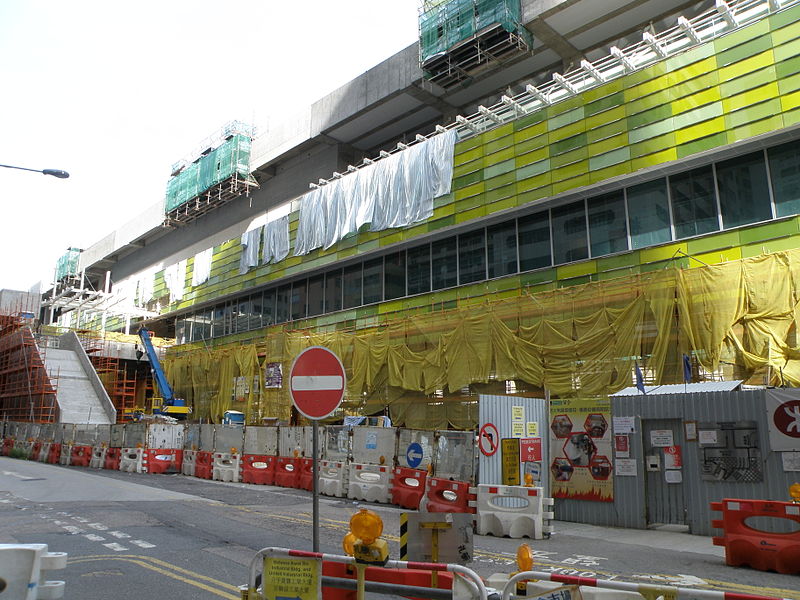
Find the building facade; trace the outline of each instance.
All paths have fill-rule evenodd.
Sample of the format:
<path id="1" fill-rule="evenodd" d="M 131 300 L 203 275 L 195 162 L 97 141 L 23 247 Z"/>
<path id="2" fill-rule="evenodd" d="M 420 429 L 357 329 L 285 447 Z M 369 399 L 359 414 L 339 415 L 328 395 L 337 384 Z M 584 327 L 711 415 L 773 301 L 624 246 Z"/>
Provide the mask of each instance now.
<path id="1" fill-rule="evenodd" d="M 167 197 L 130 224 L 80 253 L 77 267 L 43 298 L 59 325 L 131 331 L 140 320 L 160 335 L 177 339 L 164 361 L 177 394 L 192 401 L 196 417 L 218 421 L 225 409 L 243 410 L 251 423 L 292 417 L 285 377 L 297 352 L 310 345 L 330 346 L 341 357 L 349 375 L 344 412 L 386 414 L 407 427 L 470 428 L 477 424 L 477 394 L 582 397 L 608 395 L 632 384 L 637 368 L 649 385 L 729 378 L 774 385 L 800 385 L 796 334 L 800 273 L 800 2 L 759 0 L 664 4 L 644 15 L 620 1 L 617 14 L 595 19 L 569 11 L 597 10 L 582 2 L 527 2 L 444 43 L 429 36 L 447 33 L 455 2 L 432 3 L 423 14 L 442 19 L 441 27 L 423 26 L 423 53 L 414 45 L 315 104 L 299 123 L 287 123 L 253 139 L 239 131 L 224 131 L 212 152 L 229 157 L 228 146 L 235 140 L 234 165 L 219 177 L 209 171 L 208 152 L 176 169 Z M 86 298 L 84 280 L 101 292 Z M 198 172 L 186 192 L 187 169 Z M 479 1 L 470 14 L 487 14 Z M 245 152 L 251 172 L 240 167 Z"/>

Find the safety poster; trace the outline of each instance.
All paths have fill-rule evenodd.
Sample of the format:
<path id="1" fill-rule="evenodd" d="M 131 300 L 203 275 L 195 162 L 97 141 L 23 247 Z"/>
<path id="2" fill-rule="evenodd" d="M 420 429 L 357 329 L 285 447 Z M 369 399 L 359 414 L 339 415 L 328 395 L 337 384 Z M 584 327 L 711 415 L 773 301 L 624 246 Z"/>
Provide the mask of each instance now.
<path id="1" fill-rule="evenodd" d="M 593 399 L 553 399 L 550 405 L 550 431 L 552 496 L 559 498 L 613 502 L 611 409 L 609 398 Z"/>

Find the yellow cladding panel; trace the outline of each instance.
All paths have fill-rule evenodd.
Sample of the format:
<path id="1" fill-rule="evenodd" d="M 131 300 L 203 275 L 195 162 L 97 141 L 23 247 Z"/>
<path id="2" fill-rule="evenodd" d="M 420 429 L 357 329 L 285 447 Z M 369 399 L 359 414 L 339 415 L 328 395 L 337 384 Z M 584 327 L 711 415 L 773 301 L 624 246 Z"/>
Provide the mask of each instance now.
<path id="1" fill-rule="evenodd" d="M 772 49 L 761 53 L 746 59 L 722 68 L 719 70 L 721 82 L 728 81 L 774 64 L 774 59 Z"/>
<path id="2" fill-rule="evenodd" d="M 455 200 L 460 200 L 466 198 L 471 197 L 484 192 L 485 187 L 485 183 L 481 181 L 474 184 L 455 191 Z"/>
<path id="3" fill-rule="evenodd" d="M 677 160 L 677 151 L 675 147 L 658 152 L 652 153 L 642 157 L 633 159 L 631 161 L 631 172 L 647 167 L 671 161 Z"/>
<path id="4" fill-rule="evenodd" d="M 667 88 L 670 86 L 670 74 L 666 74 L 625 90 L 625 101 L 628 102 L 641 98 L 650 94 L 658 92 Z"/>
<path id="5" fill-rule="evenodd" d="M 716 133 L 720 132 L 725 130 L 725 122 L 724 117 L 717 117 L 717 118 L 702 122 L 692 126 L 683 129 L 676 132 L 676 142 L 678 145 Z"/>
<path id="6" fill-rule="evenodd" d="M 720 100 L 720 92 L 717 87 L 713 87 L 680 99 L 676 100 L 672 103 L 672 113 L 676 115 L 713 102 Z"/>
<path id="7" fill-rule="evenodd" d="M 657 247 L 641 249 L 639 254 L 640 258 L 640 263 L 643 264 L 662 261 L 671 259 L 677 256 L 682 256 L 688 253 L 687 243 L 676 243 Z"/>
<path id="8" fill-rule="evenodd" d="M 668 74 L 668 81 L 670 86 L 680 84 L 687 81 L 712 71 L 717 67 L 716 57 L 712 56 L 681 68 Z"/>
<path id="9" fill-rule="evenodd" d="M 787 111 L 791 110 L 800 106 L 800 91 L 785 95 L 781 99 L 781 107 L 783 111 Z"/>
<path id="10" fill-rule="evenodd" d="M 557 267 L 557 279 L 560 280 L 593 274 L 597 273 L 597 260 L 592 260 L 578 263 L 565 265 Z"/>
<path id="11" fill-rule="evenodd" d="M 739 109 L 748 107 L 769 99 L 774 98 L 780 95 L 777 82 L 772 82 L 729 98 L 723 99 L 723 108 L 725 113 L 729 113 Z"/>
<path id="12" fill-rule="evenodd" d="M 692 255 L 696 260 L 689 261 L 689 268 L 695 268 L 704 266 L 702 263 L 709 265 L 724 262 L 738 260 L 742 258 L 741 247 L 733 247 L 735 248 L 730 248 L 702 254 Z"/>

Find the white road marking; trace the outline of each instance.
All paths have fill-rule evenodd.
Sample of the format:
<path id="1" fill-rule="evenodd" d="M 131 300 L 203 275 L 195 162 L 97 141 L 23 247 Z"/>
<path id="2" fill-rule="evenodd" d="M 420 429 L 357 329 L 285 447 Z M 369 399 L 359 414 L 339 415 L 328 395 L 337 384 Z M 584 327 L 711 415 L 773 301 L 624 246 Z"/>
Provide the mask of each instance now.
<path id="1" fill-rule="evenodd" d="M 132 537 L 130 535 L 122 532 L 116 531 L 109 531 L 108 534 L 119 539 L 123 539 Z"/>
<path id="2" fill-rule="evenodd" d="M 3 475 L 15 477 L 22 480 L 27 480 L 38 479 L 36 478 L 30 477 L 11 471 L 0 471 Z"/>
<path id="3" fill-rule="evenodd" d="M 81 534 L 85 532 L 86 531 L 76 526 L 66 525 L 65 525 L 61 527 L 73 535 L 80 534 Z"/>
<path id="4" fill-rule="evenodd" d="M 106 531 L 110 528 L 100 523 L 89 523 L 88 526 L 96 530 L 101 531 Z"/>
<path id="5" fill-rule="evenodd" d="M 142 548 L 153 548 L 157 546 L 143 540 L 131 540 L 130 544 L 131 543 L 134 544 Z"/>
<path id="6" fill-rule="evenodd" d="M 72 519 L 81 523 L 88 523 L 89 521 L 90 520 L 85 518 L 79 517 L 71 517 L 74 518 Z"/>
<path id="7" fill-rule="evenodd" d="M 104 540 L 107 539 L 102 536 L 95 534 L 86 534 L 83 536 L 91 541 L 106 541 Z"/>
<path id="8" fill-rule="evenodd" d="M 119 552 L 128 550 L 128 548 L 117 543 L 108 543 L 102 545 L 112 550 Z"/>

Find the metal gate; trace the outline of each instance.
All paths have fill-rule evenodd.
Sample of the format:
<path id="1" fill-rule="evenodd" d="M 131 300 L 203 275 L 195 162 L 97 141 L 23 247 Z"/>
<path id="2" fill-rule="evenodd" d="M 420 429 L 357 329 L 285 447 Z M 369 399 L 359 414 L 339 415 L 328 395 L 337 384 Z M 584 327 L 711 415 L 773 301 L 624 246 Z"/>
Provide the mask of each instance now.
<path id="1" fill-rule="evenodd" d="M 676 419 L 642 419 L 642 445 L 645 457 L 646 507 L 647 525 L 686 525 L 686 506 L 684 495 L 682 460 L 682 452 L 685 447 L 682 422 Z"/>

